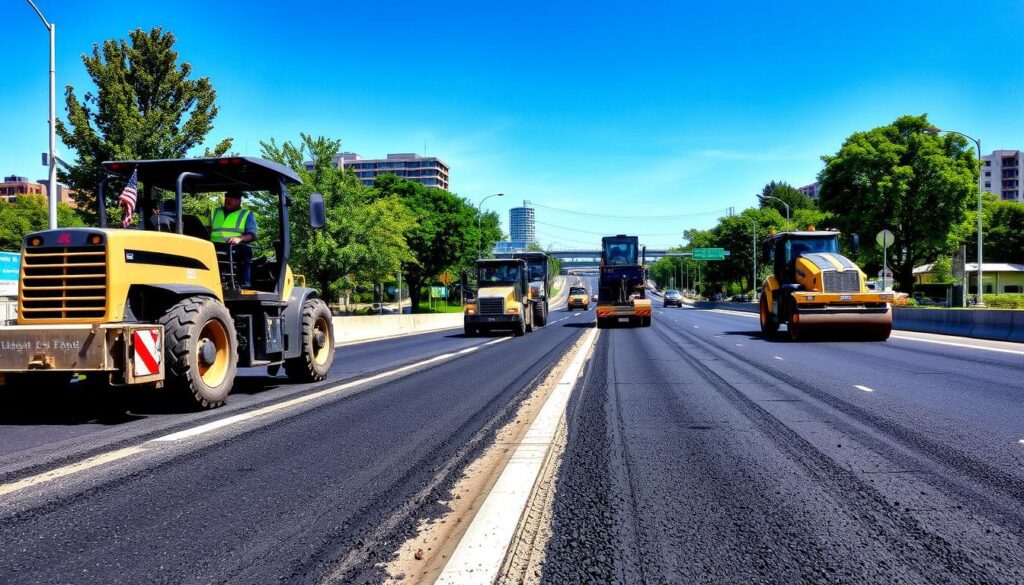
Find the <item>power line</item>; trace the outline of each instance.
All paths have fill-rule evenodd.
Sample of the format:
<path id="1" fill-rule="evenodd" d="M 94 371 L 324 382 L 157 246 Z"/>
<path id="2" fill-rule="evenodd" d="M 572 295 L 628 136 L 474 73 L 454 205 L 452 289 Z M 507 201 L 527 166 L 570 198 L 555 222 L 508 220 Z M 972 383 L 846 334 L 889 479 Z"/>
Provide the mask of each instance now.
<path id="1" fill-rule="evenodd" d="M 728 210 L 724 208 L 687 214 L 669 215 L 643 216 L 612 215 L 600 214 L 554 207 L 532 202 L 528 202 L 531 206 L 564 213 L 594 217 L 616 219 L 661 220 L 674 220 L 690 218 L 714 214 L 723 214 Z"/>
<path id="2" fill-rule="evenodd" d="M 605 232 L 595 232 L 583 230 L 535 220 L 536 224 L 544 225 L 550 227 L 561 229 L 592 235 L 604 236 L 611 235 Z M 650 233 L 630 234 L 642 237 L 680 236 L 682 236 L 682 230 L 664 233 Z"/>

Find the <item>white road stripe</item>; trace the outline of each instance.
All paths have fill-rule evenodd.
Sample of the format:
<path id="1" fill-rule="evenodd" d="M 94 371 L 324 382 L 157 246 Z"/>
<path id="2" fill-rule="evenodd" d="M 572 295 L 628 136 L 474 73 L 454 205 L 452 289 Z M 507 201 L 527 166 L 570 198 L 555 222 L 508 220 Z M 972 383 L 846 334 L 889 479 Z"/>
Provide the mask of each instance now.
<path id="1" fill-rule="evenodd" d="M 531 491 L 540 472 L 558 426 L 564 415 L 567 403 L 598 333 L 598 329 L 591 329 L 534 421 L 529 428 L 493 487 L 435 583 L 440 584 L 478 584 L 495 582 L 519 521 L 528 502 Z"/>
<path id="2" fill-rule="evenodd" d="M 866 386 L 860 385 L 854 385 L 854 387 L 866 392 L 874 392 L 874 390 L 873 389 Z"/>
<path id="3" fill-rule="evenodd" d="M 0 485 L 0 496 L 19 491 L 25 488 L 54 480 L 97 467 L 127 457 L 146 450 L 139 446 L 134 446 L 96 456 L 11 483 Z"/>
<path id="4" fill-rule="evenodd" d="M 785 359 L 779 356 L 774 356 L 773 355 L 774 359 L 782 361 Z"/>
<path id="5" fill-rule="evenodd" d="M 981 346 L 962 343 L 912 337 L 893 334 L 891 338 L 943 345 L 958 347 L 991 351 L 1019 355 L 1024 355 L 1024 350 L 1017 350 L 1001 348 Z"/>

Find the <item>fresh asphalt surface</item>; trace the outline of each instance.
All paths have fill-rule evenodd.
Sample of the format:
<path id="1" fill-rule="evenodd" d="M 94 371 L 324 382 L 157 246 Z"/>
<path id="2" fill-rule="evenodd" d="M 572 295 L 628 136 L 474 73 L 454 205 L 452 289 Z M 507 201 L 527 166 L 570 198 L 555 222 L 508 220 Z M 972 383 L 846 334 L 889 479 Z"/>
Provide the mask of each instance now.
<path id="1" fill-rule="evenodd" d="M 799 344 L 760 337 L 757 317 L 686 308 L 662 309 L 656 297 L 652 328 L 603 330 L 583 382 L 568 407 L 568 447 L 557 480 L 552 538 L 548 544 L 542 580 L 549 583 L 606 582 L 676 583 L 681 582 L 906 582 L 1024 583 L 1024 356 L 894 338 L 884 343 L 824 341 Z M 970 345 L 973 340 L 947 338 Z"/>
<path id="2" fill-rule="evenodd" d="M 884 343 L 822 341 L 798 344 L 760 338 L 753 316 L 662 307 L 656 297 L 653 327 L 604 329 L 567 412 L 568 444 L 557 479 L 552 531 L 540 580 L 550 583 L 607 582 L 1024 582 L 1024 375 L 1024 355 L 893 338 Z M 456 330 L 340 347 L 328 382 L 296 387 L 257 371 L 246 371 L 228 407 L 205 413 L 177 413 L 156 395 L 115 395 L 103 405 L 44 405 L 4 397 L 0 418 L 0 583 L 377 582 L 385 576 L 380 567 L 422 520 L 443 515 L 453 482 L 593 319 L 593 311 L 552 311 L 550 325 L 523 338 L 466 337 Z M 438 356 L 435 362 L 179 441 L 153 442 L 156 437 L 236 416 Z M 81 460 L 141 445 L 140 453 L 8 493 L 2 486 Z"/>
<path id="3" fill-rule="evenodd" d="M 6 397 L 0 426 L 0 483 L 9 484 L 62 465 L 141 445 L 141 453 L 0 496 L 0 582 L 63 583 L 223 582 L 252 583 L 303 581 L 376 582 L 384 576 L 377 562 L 387 560 L 420 521 L 443 514 L 450 487 L 463 469 L 492 442 L 494 434 L 592 321 L 593 312 L 571 313 L 556 307 L 547 326 L 521 338 L 504 339 L 505 334 L 470 338 L 455 330 L 340 347 L 328 381 L 297 387 L 258 371 L 245 371 L 227 407 L 204 413 L 178 413 L 156 394 L 114 396 L 102 405 L 46 405 Z M 152 438 L 236 415 L 444 354 L 448 358 L 191 438 L 159 443 Z"/>

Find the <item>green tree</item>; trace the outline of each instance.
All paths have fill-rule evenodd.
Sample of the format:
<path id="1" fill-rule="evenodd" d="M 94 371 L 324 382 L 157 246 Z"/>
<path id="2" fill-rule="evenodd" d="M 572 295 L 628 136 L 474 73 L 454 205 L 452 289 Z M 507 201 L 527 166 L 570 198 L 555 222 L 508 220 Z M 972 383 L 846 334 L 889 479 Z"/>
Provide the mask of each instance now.
<path id="1" fill-rule="evenodd" d="M 48 229 L 48 202 L 45 196 L 39 195 L 21 195 L 12 203 L 0 203 L 0 251 L 16 251 L 20 250 L 25 236 L 30 233 Z M 75 209 L 64 203 L 58 202 L 57 209 L 58 227 L 80 227 L 84 225 L 80 216 L 76 213 Z"/>
<path id="2" fill-rule="evenodd" d="M 418 183 L 406 180 L 390 174 L 378 176 L 374 185 L 383 196 L 395 196 L 413 212 L 418 223 L 406 236 L 413 258 L 403 264 L 403 276 L 408 286 L 413 309 L 418 312 L 422 286 L 431 285 L 436 278 L 446 271 L 460 272 L 471 267 L 477 256 L 481 237 L 483 250 L 489 250 L 501 236 L 500 228 L 492 227 L 482 233 L 477 228 L 477 209 L 464 199 L 441 189 L 430 189 Z"/>
<path id="3" fill-rule="evenodd" d="M 104 175 L 99 163 L 109 160 L 182 158 L 200 146 L 212 128 L 219 108 L 215 105 L 216 93 L 208 78 L 191 79 L 191 65 L 186 62 L 179 63 L 178 54 L 173 48 L 176 40 L 173 34 L 157 27 L 148 32 L 138 29 L 130 32 L 128 39 L 108 40 L 94 46 L 91 55 L 83 55 L 82 60 L 95 88 L 79 99 L 73 86 L 66 86 L 67 124 L 58 119 L 56 130 L 63 142 L 76 153 L 76 159 L 67 172 L 61 172 L 61 180 L 75 190 L 79 207 L 91 217 L 95 215 L 95 192 Z M 203 154 L 218 157 L 230 148 L 232 139 L 226 138 Z"/>
<path id="4" fill-rule="evenodd" d="M 954 280 L 952 270 L 952 261 L 950 257 L 946 255 L 942 255 L 935 259 L 932 268 L 932 280 L 936 283 L 952 283 Z"/>
<path id="5" fill-rule="evenodd" d="M 279 145 L 273 140 L 261 143 L 264 158 L 292 167 L 302 180 L 302 184 L 290 188 L 291 261 L 295 272 L 304 274 L 330 299 L 332 292 L 354 288 L 357 282 L 378 283 L 396 277 L 401 266 L 413 259 L 406 242 L 406 234 L 416 227 L 415 217 L 396 196 L 381 193 L 370 187 L 363 186 L 353 172 L 335 168 L 332 158 L 340 147 L 341 141 L 301 134 L 301 143 L 285 142 Z M 265 247 L 278 238 L 277 199 L 265 195 L 254 200 L 250 206 L 257 212 L 261 230 L 259 242 Z M 314 230 L 308 223 L 309 197 L 314 191 L 324 195 L 328 223 L 321 230 Z M 312 160 L 312 171 L 303 163 Z"/>
<path id="6" fill-rule="evenodd" d="M 1004 201 L 994 194 L 983 193 L 983 253 L 985 262 L 1024 263 L 1024 205 L 1013 201 Z M 969 262 L 974 262 L 977 256 L 977 212 L 972 210 L 964 224 L 959 241 L 967 244 L 967 258 Z"/>
<path id="7" fill-rule="evenodd" d="M 950 234 L 966 217 L 969 204 L 977 190 L 978 169 L 976 155 L 966 147 L 966 141 L 958 135 L 937 136 L 923 133 L 933 128 L 925 115 L 900 117 L 891 124 L 851 135 L 835 155 L 822 157 L 826 166 L 819 175 L 821 186 L 820 207 L 832 214 L 844 233 L 857 232 L 865 235 L 864 242 L 874 242 L 874 233 L 887 228 L 895 234 L 895 244 L 890 250 L 895 276 L 901 290 L 910 290 L 914 282 L 913 269 L 916 264 L 927 262 L 948 251 Z"/>
<path id="8" fill-rule="evenodd" d="M 766 197 L 775 197 L 780 199 L 788 205 L 791 217 L 796 210 L 803 209 L 812 209 L 816 208 L 815 201 L 786 182 L 781 182 L 772 181 L 763 187 L 760 197 L 760 208 L 774 208 L 785 217 L 786 211 L 786 207 L 778 201 L 771 199 L 766 199 Z"/>

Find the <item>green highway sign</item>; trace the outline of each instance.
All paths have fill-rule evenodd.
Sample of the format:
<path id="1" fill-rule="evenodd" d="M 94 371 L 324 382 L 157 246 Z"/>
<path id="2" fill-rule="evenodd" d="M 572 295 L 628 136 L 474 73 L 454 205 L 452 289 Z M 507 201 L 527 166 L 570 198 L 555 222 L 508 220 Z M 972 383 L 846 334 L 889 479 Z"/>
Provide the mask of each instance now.
<path id="1" fill-rule="evenodd" d="M 694 248 L 692 252 L 692 259 L 697 260 L 713 261 L 716 260 L 724 260 L 727 252 L 722 248 Z"/>

